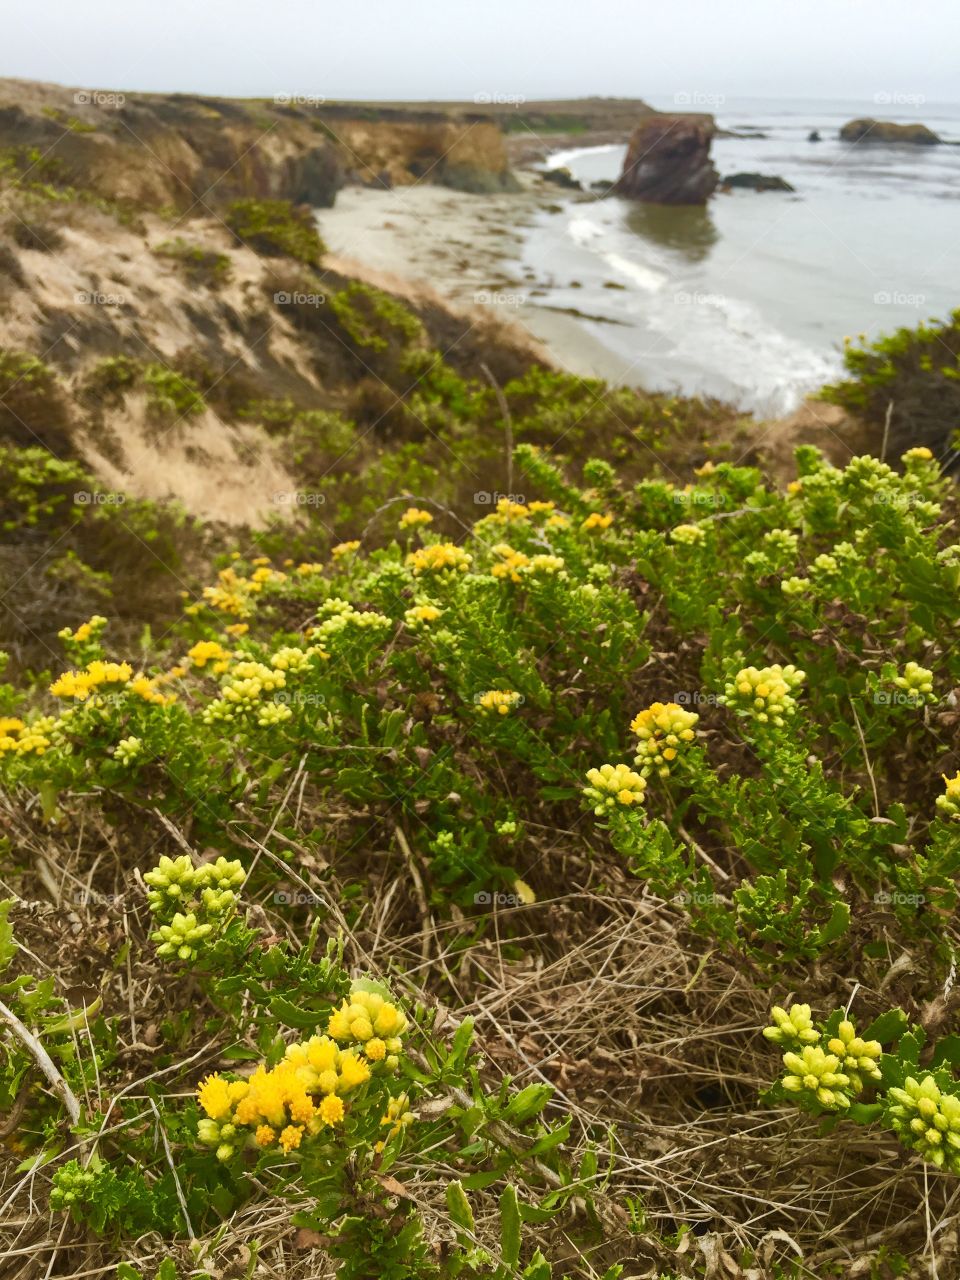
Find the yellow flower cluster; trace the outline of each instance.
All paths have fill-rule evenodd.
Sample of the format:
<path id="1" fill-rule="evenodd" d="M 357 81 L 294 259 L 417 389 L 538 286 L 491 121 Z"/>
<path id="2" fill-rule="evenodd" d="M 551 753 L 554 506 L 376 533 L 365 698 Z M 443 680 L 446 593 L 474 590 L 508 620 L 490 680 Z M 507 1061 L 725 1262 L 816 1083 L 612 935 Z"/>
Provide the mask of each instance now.
<path id="1" fill-rule="evenodd" d="M 836 1036 L 831 1038 L 826 1045 L 829 1053 L 837 1057 L 842 1071 L 847 1075 L 855 1092 L 859 1093 L 864 1088 L 865 1080 L 876 1081 L 881 1079 L 879 1061 L 882 1051 L 881 1043 L 875 1040 L 865 1041 L 856 1034 L 854 1024 L 848 1020 L 843 1020 L 839 1025 Z"/>
<path id="2" fill-rule="evenodd" d="M 66 642 L 83 643 L 97 639 L 107 624 L 107 619 L 101 615 L 93 615 L 88 621 L 77 627 L 75 631 L 68 627 L 61 629 L 58 633 L 58 637 Z"/>
<path id="3" fill-rule="evenodd" d="M 888 1102 L 886 1117 L 903 1142 L 920 1153 L 923 1158 L 940 1168 L 946 1168 L 955 1174 L 960 1174 L 960 1097 L 940 1089 L 932 1075 L 927 1074 L 919 1081 L 913 1077 L 906 1077 L 903 1088 L 891 1087 L 888 1091 Z"/>
<path id="4" fill-rule="evenodd" d="M 438 606 L 427 603 L 421 603 L 413 606 L 405 611 L 404 620 L 409 629 L 415 630 L 422 625 L 431 623 L 438 620 L 442 616 L 443 610 Z"/>
<path id="5" fill-rule="evenodd" d="M 202 593 L 203 598 L 213 609 L 241 618 L 249 617 L 254 610 L 254 603 L 251 597 L 259 592 L 261 584 L 256 584 L 238 574 L 231 566 L 220 571 L 217 585 L 205 587 Z M 185 611 L 189 613 L 196 612 L 197 606 L 191 606 Z"/>
<path id="6" fill-rule="evenodd" d="M 355 990 L 328 1019 L 327 1035 L 337 1042 L 360 1044 L 365 1057 L 371 1062 L 383 1062 L 386 1069 L 393 1070 L 397 1067 L 402 1045 L 401 1037 L 408 1027 L 407 1017 L 399 1008 L 376 991 Z"/>
<path id="7" fill-rule="evenodd" d="M 698 524 L 685 523 L 675 526 L 670 532 L 670 537 L 672 541 L 680 545 L 685 545 L 689 546 L 700 545 L 705 541 L 705 532 L 702 526 Z"/>
<path id="8" fill-rule="evenodd" d="M 195 668 L 204 669 L 209 662 L 213 671 L 218 674 L 227 669 L 227 665 L 232 655 L 229 651 L 216 641 L 199 641 L 188 650 L 187 656 Z"/>
<path id="9" fill-rule="evenodd" d="M 798 1051 L 788 1051 L 782 1057 L 788 1073 L 781 1080 L 784 1089 L 791 1093 L 804 1093 L 827 1109 L 847 1109 L 850 1105 L 851 1099 L 847 1091 L 852 1082 L 849 1076 L 841 1070 L 841 1060 L 837 1055 L 825 1052 L 820 1046 L 807 1045 Z"/>
<path id="10" fill-rule="evenodd" d="M 420 526 L 425 526 L 433 523 L 433 515 L 428 511 L 414 507 L 410 507 L 404 512 L 399 521 L 399 528 L 403 530 Z"/>
<path id="11" fill-rule="evenodd" d="M 492 576 L 518 583 L 524 578 L 541 574 L 552 575 L 564 569 L 564 560 L 560 557 L 548 554 L 538 554 L 531 557 L 505 543 L 500 543 L 493 547 L 493 552 L 501 559 L 490 568 Z"/>
<path id="12" fill-rule="evenodd" d="M 773 1006 L 771 1013 L 773 1025 L 766 1027 L 763 1032 L 764 1037 L 778 1044 L 792 1046 L 816 1043 L 820 1040 L 820 1034 L 813 1026 L 810 1004 L 793 1004 L 788 1011 L 779 1006 Z"/>
<path id="13" fill-rule="evenodd" d="M 385 615 L 372 610 L 358 610 L 347 601 L 339 597 L 326 600 L 318 611 L 319 624 L 308 632 L 309 638 L 318 640 L 322 645 L 330 641 L 339 633 L 351 627 L 363 629 L 370 628 L 385 628 L 391 626 L 390 619 Z M 322 647 L 318 651 L 322 657 L 328 657 Z"/>
<path id="14" fill-rule="evenodd" d="M 619 806 L 628 807 L 643 802 L 647 780 L 623 764 L 613 765 L 605 764 L 598 768 L 591 768 L 586 775 L 589 785 L 584 788 L 584 795 L 594 806 L 594 813 L 599 816 L 614 810 Z"/>
<path id="15" fill-rule="evenodd" d="M 522 701 L 521 695 L 515 691 L 505 690 L 487 690 L 476 698 L 477 705 L 481 710 L 492 714 L 505 715 Z"/>
<path id="16" fill-rule="evenodd" d="M 106 662 L 98 659 L 89 662 L 84 670 L 64 672 L 50 687 L 50 693 L 59 698 L 70 698 L 80 702 L 86 701 L 105 686 L 119 685 L 128 687 L 130 692 L 148 702 L 163 705 L 177 700 L 175 694 L 164 695 L 156 689 L 154 680 L 141 674 L 134 677 L 132 669 L 128 663 Z"/>
<path id="17" fill-rule="evenodd" d="M 350 555 L 357 551 L 361 545 L 359 540 L 351 540 L 335 545 L 331 551 L 331 555 L 338 560 Z"/>
<path id="18" fill-rule="evenodd" d="M 795 713 L 796 701 L 792 693 L 805 681 L 805 673 L 791 664 L 786 666 L 777 664 L 761 669 L 751 666 L 740 670 L 732 680 L 726 684 L 722 701 L 750 715 L 759 722 L 781 727 L 786 723 L 784 718 Z"/>
<path id="19" fill-rule="evenodd" d="M 942 816 L 954 822 L 960 822 L 960 771 L 951 778 L 942 775 L 945 786 L 945 790 L 942 796 L 937 797 L 936 805 Z"/>
<path id="20" fill-rule="evenodd" d="M 466 572 L 472 562 L 472 557 L 455 544 L 447 542 L 440 542 L 419 548 L 408 555 L 406 562 L 417 577 L 425 573 L 449 575 Z"/>
<path id="21" fill-rule="evenodd" d="M 70 671 L 62 674 L 50 687 L 50 693 L 57 697 L 70 698 L 83 702 L 97 689 L 104 685 L 129 683 L 134 672 L 128 663 L 105 662 L 100 660 L 93 660 L 83 671 Z"/>
<path id="22" fill-rule="evenodd" d="M 326 656 L 323 651 L 312 645 L 306 649 L 294 646 L 280 647 L 270 660 L 271 667 L 278 671 L 285 672 L 299 673 L 309 669 L 315 656 Z"/>
<path id="23" fill-rule="evenodd" d="M 343 1122 L 345 1114 L 344 1097 L 371 1079 L 371 1065 L 358 1053 L 341 1049 L 329 1036 L 315 1036 L 306 1041 L 288 1046 L 285 1058 L 271 1070 L 260 1064 L 248 1080 L 229 1082 L 219 1075 L 208 1076 L 200 1085 L 196 1096 L 207 1117 L 199 1122 L 198 1136 L 203 1145 L 216 1146 L 219 1159 L 228 1160 L 243 1140 L 261 1148 L 278 1146 L 287 1154 L 299 1147 L 305 1135 L 314 1136 Z"/>
<path id="24" fill-rule="evenodd" d="M 610 527 L 613 521 L 612 513 L 603 514 L 596 512 L 592 512 L 583 520 L 580 527 L 582 531 L 587 532 L 598 530 L 604 530 Z"/>
<path id="25" fill-rule="evenodd" d="M 235 664 L 221 682 L 221 697 L 204 708 L 201 718 L 205 724 L 213 724 L 225 721 L 229 722 L 254 712 L 262 713 L 264 695 L 272 693 L 285 687 L 286 679 L 283 672 L 255 661 L 245 660 Z M 267 718 L 269 724 L 290 718 L 290 708 L 281 706 Z"/>
<path id="26" fill-rule="evenodd" d="M 682 745 L 695 739 L 694 727 L 700 718 L 697 714 L 686 710 L 677 703 L 664 704 L 657 702 L 639 713 L 631 723 L 630 728 L 638 737 L 640 744 L 635 764 L 641 767 L 641 773 L 646 778 L 655 768 L 661 777 L 669 776 L 671 762 L 676 758 L 678 750 Z"/>
<path id="27" fill-rule="evenodd" d="M 894 678 L 893 683 L 906 694 L 910 701 L 919 704 L 936 701 L 936 696 L 933 691 L 933 672 L 920 666 L 914 661 L 908 661 L 905 665 L 902 674 Z"/>
<path id="28" fill-rule="evenodd" d="M 51 716 L 39 717 L 29 724 L 16 717 L 0 717 L 0 754 L 11 753 L 22 755 L 33 753 L 41 757 L 50 746 L 52 740 L 51 735 L 62 722 Z"/>

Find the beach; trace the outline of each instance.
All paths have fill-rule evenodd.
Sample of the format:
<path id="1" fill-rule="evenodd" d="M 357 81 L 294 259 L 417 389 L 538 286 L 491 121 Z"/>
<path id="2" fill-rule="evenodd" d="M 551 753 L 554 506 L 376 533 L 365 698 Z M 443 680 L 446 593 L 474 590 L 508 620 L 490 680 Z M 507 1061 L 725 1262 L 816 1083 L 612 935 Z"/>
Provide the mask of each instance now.
<path id="1" fill-rule="evenodd" d="M 586 329 L 582 319 L 546 299 L 553 281 L 521 263 L 527 241 L 540 219 L 559 216 L 570 206 L 570 199 L 532 173 L 520 173 L 520 192 L 488 195 L 465 194 L 425 183 L 386 190 L 348 185 L 338 195 L 334 209 L 317 210 L 317 223 L 329 251 L 324 263 L 328 269 L 368 279 L 408 297 L 428 289 L 439 292 L 460 307 L 492 309 L 502 322 L 521 326 L 543 347 L 543 355 L 558 367 L 584 377 L 598 377 L 616 384 L 633 382 L 630 358 L 610 348 Z"/>
<path id="2" fill-rule="evenodd" d="M 703 207 L 657 206 L 597 195 L 594 184 L 610 186 L 622 167 L 625 143 L 565 147 L 516 170 L 522 188 L 517 194 L 471 195 L 422 183 L 388 190 L 349 185 L 339 193 L 334 209 L 318 211 L 319 227 L 335 259 L 348 259 L 354 271 L 377 269 L 409 283 L 427 281 L 458 304 L 493 308 L 542 342 L 559 368 L 654 390 L 713 397 L 763 417 L 789 414 L 813 391 L 841 375 L 844 338 L 873 337 L 950 312 L 955 300 L 950 290 L 960 265 L 952 224 L 960 175 L 960 147 L 853 146 L 838 140 L 839 127 L 849 118 L 877 110 L 875 103 L 768 101 L 726 102 L 718 107 L 713 157 L 719 173 L 756 172 L 784 178 L 793 191 L 720 191 Z M 924 113 L 947 141 L 960 139 L 960 108 L 927 106 Z M 582 191 L 544 182 L 541 173 L 552 166 L 567 167 Z"/>

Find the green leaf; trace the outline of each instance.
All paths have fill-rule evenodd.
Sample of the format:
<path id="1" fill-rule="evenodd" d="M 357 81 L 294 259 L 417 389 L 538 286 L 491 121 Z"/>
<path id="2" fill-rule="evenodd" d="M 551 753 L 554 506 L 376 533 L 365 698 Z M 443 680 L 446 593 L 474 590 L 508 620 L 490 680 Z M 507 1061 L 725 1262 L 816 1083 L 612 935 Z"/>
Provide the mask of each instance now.
<path id="1" fill-rule="evenodd" d="M 516 1187 L 512 1184 L 507 1184 L 500 1198 L 501 1230 L 501 1250 L 504 1263 L 511 1268 L 515 1267 L 519 1258 L 521 1239 L 521 1220 Z"/>
<path id="2" fill-rule="evenodd" d="M 156 1280 L 178 1280 L 178 1270 L 175 1262 L 172 1258 L 168 1257 L 161 1262 L 156 1275 Z"/>
<path id="3" fill-rule="evenodd" d="M 563 1122 L 554 1129 L 536 1140 L 528 1150 L 526 1155 L 529 1157 L 542 1155 L 560 1145 L 568 1139 L 572 1123 L 572 1117 L 568 1116 Z"/>
<path id="4" fill-rule="evenodd" d="M 269 1008 L 271 1013 L 281 1022 L 288 1027 L 302 1029 L 314 1029 L 325 1021 L 329 1013 L 329 1009 L 319 1010 L 312 1010 L 299 1007 L 280 995 L 273 995 L 270 1000 Z"/>
<path id="5" fill-rule="evenodd" d="M 529 1085 L 512 1098 L 502 1113 L 502 1119 L 508 1123 L 521 1124 L 531 1119 L 542 1111 L 551 1097 L 553 1092 L 551 1086 L 544 1084 Z"/>
<path id="6" fill-rule="evenodd" d="M 865 1040 L 876 1040 L 883 1043 L 899 1039 L 906 1030 L 909 1024 L 909 1020 L 905 1012 L 898 1007 L 880 1015 L 861 1033 L 861 1038 Z"/>
<path id="7" fill-rule="evenodd" d="M 838 901 L 833 904 L 831 915 L 827 923 L 816 930 L 818 942 L 822 947 L 838 939 L 847 932 L 850 920 L 850 907 L 845 901 Z"/>
<path id="8" fill-rule="evenodd" d="M 475 1234 L 475 1218 L 461 1182 L 457 1180 L 448 1184 L 446 1188 L 446 1203 L 451 1218 L 456 1225 L 471 1234 Z"/>
<path id="9" fill-rule="evenodd" d="M 121 1262 L 117 1264 L 116 1275 L 117 1280 L 142 1280 L 142 1274 L 127 1262 Z"/>
<path id="10" fill-rule="evenodd" d="M 552 1275 L 552 1269 L 549 1263 L 538 1249 L 529 1263 L 521 1273 L 525 1280 L 549 1280 Z"/>
<path id="11" fill-rule="evenodd" d="M 946 1036 L 937 1043 L 934 1049 L 930 1065 L 934 1069 L 945 1064 L 954 1067 L 960 1066 L 960 1035 L 953 1033 Z"/>

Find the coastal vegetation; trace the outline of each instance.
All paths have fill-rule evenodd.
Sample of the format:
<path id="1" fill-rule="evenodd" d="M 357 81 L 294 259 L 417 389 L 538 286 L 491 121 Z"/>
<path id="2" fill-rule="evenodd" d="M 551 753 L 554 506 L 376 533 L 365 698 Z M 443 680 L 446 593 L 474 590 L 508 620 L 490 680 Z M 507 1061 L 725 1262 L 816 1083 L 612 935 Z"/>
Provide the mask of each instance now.
<path id="1" fill-rule="evenodd" d="M 7 318 L 0 353 L 0 515 L 4 579 L 0 674 L 0 1260 L 17 1275 L 173 1280 L 344 1277 L 624 1280 L 874 1280 L 956 1273 L 959 1247 L 951 1223 L 960 1163 L 960 1041 L 955 1030 L 960 808 L 957 499 L 952 473 L 958 316 L 846 350 L 847 378 L 822 392 L 865 423 L 877 452 L 838 460 L 802 443 L 788 478 L 763 473 L 755 423 L 716 401 L 618 388 L 555 370 L 513 330 L 333 268 L 304 204 L 307 169 L 278 191 L 274 153 L 258 156 L 222 199 L 187 218 L 166 184 L 125 204 L 110 184 L 82 197 L 73 177 L 27 192 L 31 164 L 6 166 L 0 280 Z M 184 473 L 240 495 L 231 519 L 200 519 L 174 500 L 133 496 L 174 453 Z M 136 106 L 199 144 L 254 107 L 160 99 Z M 45 300 L 31 253 L 55 254 L 75 302 Z M 75 146 L 102 145 L 101 129 L 36 112 Z M 313 146 L 335 144 L 293 107 Z M 398 159 L 381 137 L 365 156 Z"/>

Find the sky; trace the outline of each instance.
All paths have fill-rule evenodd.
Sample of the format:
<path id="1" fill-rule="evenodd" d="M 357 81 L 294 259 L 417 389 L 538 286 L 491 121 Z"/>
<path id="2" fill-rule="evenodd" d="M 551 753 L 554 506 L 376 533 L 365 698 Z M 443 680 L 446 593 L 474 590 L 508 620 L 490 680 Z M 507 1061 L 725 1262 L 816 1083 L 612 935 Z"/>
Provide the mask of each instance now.
<path id="1" fill-rule="evenodd" d="M 0 75 L 102 90 L 180 91 L 235 96 L 301 95 L 327 99 L 526 99 L 596 95 L 639 97 L 667 109 L 679 94 L 708 111 L 712 101 L 749 96 L 889 101 L 889 117 L 919 118 L 922 103 L 960 101 L 960 3 L 956 0 L 633 0 L 303 0 L 0 0 Z"/>

